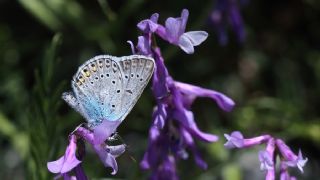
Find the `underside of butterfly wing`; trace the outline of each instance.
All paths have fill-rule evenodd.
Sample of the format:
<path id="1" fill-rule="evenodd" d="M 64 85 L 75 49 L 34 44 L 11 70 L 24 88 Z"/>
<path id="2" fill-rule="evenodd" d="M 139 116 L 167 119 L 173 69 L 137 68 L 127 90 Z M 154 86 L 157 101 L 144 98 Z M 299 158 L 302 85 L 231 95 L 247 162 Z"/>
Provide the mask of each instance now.
<path id="1" fill-rule="evenodd" d="M 120 58 L 106 55 L 100 55 L 89 60 L 82 65 L 74 76 L 72 82 L 73 93 L 68 93 L 63 95 L 63 99 L 67 101 L 69 105 L 81 114 L 88 122 L 90 127 L 101 123 L 103 120 L 114 121 L 118 120 L 122 121 L 131 110 L 137 101 L 152 75 L 154 67 L 154 63 L 153 59 L 143 56 L 136 55 L 126 56 Z"/>

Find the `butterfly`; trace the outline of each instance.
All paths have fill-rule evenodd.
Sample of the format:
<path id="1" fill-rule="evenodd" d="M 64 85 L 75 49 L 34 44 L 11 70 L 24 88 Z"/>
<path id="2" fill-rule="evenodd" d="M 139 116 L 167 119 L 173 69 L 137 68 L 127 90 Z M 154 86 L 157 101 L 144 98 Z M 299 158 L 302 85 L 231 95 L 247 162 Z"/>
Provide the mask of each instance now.
<path id="1" fill-rule="evenodd" d="M 89 128 L 93 129 L 97 126 L 104 122 L 108 123 L 117 122 L 121 123 L 131 110 L 138 100 L 151 77 L 153 73 L 155 64 L 153 58 L 140 55 L 135 55 L 118 57 L 107 55 L 100 55 L 92 58 L 79 67 L 71 82 L 72 92 L 64 92 L 62 98 L 74 109 L 78 112 L 86 119 Z"/>

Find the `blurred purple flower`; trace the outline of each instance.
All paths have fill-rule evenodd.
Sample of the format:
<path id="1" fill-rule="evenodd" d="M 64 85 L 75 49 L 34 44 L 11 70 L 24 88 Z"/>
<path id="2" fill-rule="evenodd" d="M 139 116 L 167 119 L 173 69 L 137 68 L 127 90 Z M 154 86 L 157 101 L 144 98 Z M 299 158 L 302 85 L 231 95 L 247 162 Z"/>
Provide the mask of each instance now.
<path id="1" fill-rule="evenodd" d="M 248 139 L 244 139 L 242 133 L 238 131 L 235 131 L 230 134 L 232 135 L 224 134 L 224 135 L 227 140 L 227 141 L 224 145 L 225 147 L 230 149 L 233 148 L 244 148 L 253 146 L 261 144 L 269 140 L 272 137 L 269 135 L 263 135 L 256 137 Z"/>
<path id="2" fill-rule="evenodd" d="M 303 159 L 302 154 L 300 149 L 298 155 L 295 155 L 292 151 L 282 140 L 278 139 L 277 138 L 276 143 L 281 154 L 284 158 L 285 160 L 285 164 L 291 167 L 298 167 L 301 172 L 303 173 L 303 168 L 308 160 L 307 158 Z"/>
<path id="3" fill-rule="evenodd" d="M 234 0 L 217 0 L 215 4 L 215 6 L 209 17 L 209 18 L 215 27 L 218 34 L 218 38 L 221 45 L 226 45 L 228 41 L 227 28 L 229 22 L 233 30 L 236 34 L 237 38 L 240 43 L 243 43 L 245 38 L 245 34 L 243 22 L 240 12 L 239 4 L 245 4 L 245 2 Z"/>
<path id="4" fill-rule="evenodd" d="M 259 159 L 261 163 L 260 169 L 262 170 L 266 170 L 266 180 L 274 180 L 275 178 L 275 163 L 276 165 L 275 158 L 275 149 L 276 147 L 274 138 L 270 138 L 267 143 L 265 151 L 260 151 L 259 154 Z"/>
<path id="5" fill-rule="evenodd" d="M 275 180 L 275 164 L 276 156 L 279 155 L 281 160 L 280 162 L 281 166 L 281 170 L 280 177 L 281 180 L 293 180 L 296 178 L 290 176 L 287 171 L 287 167 L 298 167 L 301 172 L 303 172 L 303 168 L 306 163 L 308 159 L 307 158 L 303 159 L 301 151 L 300 150 L 298 155 L 295 155 L 287 145 L 280 139 L 276 139 L 268 135 L 264 135 L 248 139 L 244 139 L 242 134 L 238 130 L 230 134 L 232 135 L 225 134 L 227 141 L 225 145 L 226 148 L 245 148 L 255 146 L 255 145 L 266 144 L 266 149 L 259 152 L 259 159 L 261 163 L 260 170 L 266 170 L 266 180 Z"/>
<path id="6" fill-rule="evenodd" d="M 297 179 L 293 176 L 289 176 L 291 175 L 288 173 L 288 167 L 285 162 L 281 162 L 280 165 L 280 180 L 295 180 Z"/>

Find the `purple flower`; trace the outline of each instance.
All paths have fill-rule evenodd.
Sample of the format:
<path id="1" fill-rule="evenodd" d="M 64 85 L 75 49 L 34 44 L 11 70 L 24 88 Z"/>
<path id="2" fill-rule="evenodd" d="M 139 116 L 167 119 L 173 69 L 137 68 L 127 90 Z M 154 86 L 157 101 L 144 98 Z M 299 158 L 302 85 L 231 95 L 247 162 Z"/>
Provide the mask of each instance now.
<path id="1" fill-rule="evenodd" d="M 263 170 L 269 170 L 273 169 L 274 164 L 272 158 L 272 156 L 266 151 L 259 151 L 259 159 L 261 163 L 260 169 Z"/>
<path id="2" fill-rule="evenodd" d="M 163 163 L 158 169 L 151 177 L 152 180 L 165 180 L 163 179 L 177 180 L 179 179 L 176 172 L 176 167 L 175 158 L 172 156 L 167 156 L 163 161 Z"/>
<path id="3" fill-rule="evenodd" d="M 114 175 L 117 173 L 118 169 L 117 163 L 115 159 L 117 157 L 123 153 L 125 152 L 125 145 L 108 146 L 109 145 L 104 144 L 101 144 L 97 145 L 93 145 L 94 149 L 100 158 L 103 163 L 105 167 L 111 167 L 113 170 L 114 171 L 110 174 Z"/>
<path id="4" fill-rule="evenodd" d="M 298 167 L 302 173 L 303 171 L 303 166 L 307 163 L 307 158 L 303 159 L 301 151 L 300 150 L 298 156 L 294 154 L 288 146 L 280 139 L 276 139 L 268 135 L 264 135 L 248 139 L 244 139 L 242 134 L 238 131 L 234 131 L 231 135 L 225 134 L 226 140 L 227 138 L 227 143 L 225 143 L 225 148 L 245 148 L 255 146 L 255 145 L 266 144 L 266 149 L 259 152 L 259 159 L 261 164 L 260 167 L 261 170 L 266 170 L 266 180 L 274 180 L 275 178 L 276 167 L 275 166 L 277 157 L 275 156 L 280 155 L 280 167 L 281 165 L 280 174 L 280 180 L 295 180 L 295 177 L 290 176 L 287 170 L 287 167 Z"/>
<path id="5" fill-rule="evenodd" d="M 137 26 L 142 32 L 146 34 L 151 33 L 155 33 L 159 26 L 157 23 L 159 16 L 159 14 L 157 13 L 155 13 L 151 15 L 150 19 L 147 19 L 142 21 L 137 24 Z"/>
<path id="6" fill-rule="evenodd" d="M 165 27 L 161 26 L 159 26 L 156 32 L 159 36 L 170 43 L 178 46 L 184 51 L 188 54 L 193 54 L 194 52 L 194 46 L 198 46 L 199 45 L 204 41 L 205 41 L 208 36 L 208 33 L 204 31 L 193 31 L 185 32 L 187 20 L 188 20 L 189 13 L 187 9 L 184 9 L 181 14 L 181 17 L 176 18 L 170 17 L 166 20 L 165 25 Z"/>
<path id="7" fill-rule="evenodd" d="M 73 177 L 68 174 L 72 169 L 75 173 L 75 178 L 78 180 L 86 180 L 87 178 L 81 166 L 81 160 L 84 155 L 84 144 L 79 145 L 81 148 L 77 150 L 77 138 L 80 138 L 92 145 L 92 146 L 98 155 L 105 166 L 106 167 L 111 167 L 113 170 L 111 174 L 113 175 L 117 173 L 118 167 L 115 158 L 122 154 L 125 150 L 125 145 L 111 146 L 106 145 L 105 142 L 111 135 L 116 129 L 120 123 L 120 121 L 103 121 L 102 123 L 95 127 L 91 130 L 80 126 L 75 129 L 70 136 L 69 145 L 66 150 L 65 155 L 55 161 L 46 163 L 50 172 L 54 173 L 58 173 L 66 179 L 73 179 Z M 78 156 L 76 156 L 76 152 L 78 152 Z"/>
<path id="8" fill-rule="evenodd" d="M 169 167 L 171 161 L 168 161 L 168 157 L 175 158 L 175 162 L 178 159 L 185 159 L 189 157 L 188 151 L 192 152 L 194 156 L 195 162 L 201 168 L 206 169 L 207 165 L 201 157 L 195 145 L 193 137 L 205 142 L 214 142 L 218 140 L 218 136 L 211 134 L 202 132 L 198 127 L 195 121 L 193 113 L 191 110 L 191 106 L 196 97 L 208 97 L 216 101 L 223 110 L 229 111 L 234 107 L 234 102 L 229 98 L 221 93 L 215 91 L 202 88 L 184 83 L 174 81 L 167 71 L 159 48 L 155 47 L 151 50 L 156 63 L 155 74 L 154 72 L 152 87 L 153 93 L 156 98 L 157 105 L 153 113 L 153 122 L 149 132 L 149 141 L 148 148 L 140 165 L 144 169 L 152 169 L 152 179 L 160 179 L 167 173 L 158 173 L 162 172 L 164 167 Z M 175 174 L 176 170 L 170 172 Z"/>
<path id="9" fill-rule="evenodd" d="M 53 173 L 58 173 L 62 174 L 66 173 L 70 171 L 82 162 L 76 157 L 77 144 L 76 143 L 76 136 L 74 135 L 72 135 L 69 140 L 69 144 L 67 148 L 66 149 L 65 154 L 57 160 L 56 161 L 48 162 L 47 165 L 49 171 Z"/>
<path id="10" fill-rule="evenodd" d="M 258 145 L 265 142 L 269 140 L 271 136 L 269 135 L 263 135 L 256 137 L 248 139 L 244 139 L 242 133 L 238 131 L 235 131 L 230 134 L 232 135 L 224 134 L 224 135 L 227 140 L 227 141 L 224 145 L 225 147 L 230 149 L 233 148 L 242 148 L 249 147 L 253 146 Z"/>
<path id="11" fill-rule="evenodd" d="M 122 121 L 113 121 L 103 120 L 102 123 L 95 127 L 93 131 L 93 141 L 94 139 L 93 144 L 102 144 L 111 134 L 115 132 L 117 127 L 118 127 L 121 122 Z M 87 139 L 91 141 L 92 140 L 90 136 L 92 136 L 90 133 L 85 135 L 89 138 L 90 137 L 90 139 Z"/>
<path id="12" fill-rule="evenodd" d="M 245 34 L 243 22 L 240 12 L 238 2 L 235 0 L 217 0 L 217 1 L 214 8 L 209 17 L 209 18 L 215 27 L 218 34 L 218 38 L 221 45 L 226 45 L 228 41 L 227 28 L 229 22 L 233 30 L 236 34 L 239 42 L 241 43 L 243 42 L 245 38 Z"/>
<path id="13" fill-rule="evenodd" d="M 285 162 L 281 162 L 280 165 L 280 180 L 295 180 L 297 179 L 293 176 L 289 176 L 291 175 L 288 173 L 288 167 Z"/>
<path id="14" fill-rule="evenodd" d="M 291 167 L 298 167 L 301 172 L 303 173 L 303 168 L 308 160 L 307 158 L 303 159 L 301 151 L 299 149 L 299 153 L 298 156 L 293 153 L 292 151 L 282 140 L 278 139 L 276 141 L 278 148 L 281 153 L 281 154 L 285 159 L 286 166 L 287 165 Z"/>
<path id="15" fill-rule="evenodd" d="M 151 179 L 178 179 L 175 168 L 176 161 L 180 159 L 187 159 L 189 156 L 188 151 L 193 152 L 195 163 L 201 168 L 206 169 L 207 165 L 201 157 L 197 149 L 193 137 L 205 142 L 214 142 L 218 140 L 218 136 L 211 134 L 202 132 L 198 127 L 194 118 L 193 112 L 191 110 L 191 105 L 197 97 L 207 97 L 216 101 L 219 107 L 226 111 L 230 111 L 234 107 L 234 102 L 229 98 L 221 93 L 215 91 L 176 81 L 170 76 L 166 67 L 159 47 L 155 46 L 156 44 L 151 37 L 154 33 L 170 43 L 178 46 L 187 53 L 190 54 L 194 52 L 194 46 L 200 45 L 209 35 L 203 31 L 195 31 L 185 32 L 186 25 L 189 13 L 185 8 L 181 13 L 181 17 L 175 18 L 170 17 L 166 21 L 164 26 L 157 23 L 159 15 L 154 13 L 150 19 L 143 20 L 137 25 L 144 35 L 138 37 L 138 43 L 136 47 L 136 52 L 132 42 L 130 42 L 133 53 L 148 55 L 154 57 L 156 66 L 153 77 L 152 86 L 153 95 L 156 99 L 157 105 L 154 109 L 152 118 L 153 120 L 152 125 L 149 131 L 149 141 L 148 148 L 144 155 L 143 159 L 140 164 L 143 169 L 151 169 L 152 173 Z"/>
<path id="16" fill-rule="evenodd" d="M 207 97 L 212 99 L 215 100 L 220 108 L 228 112 L 232 110 L 235 104 L 233 100 L 221 93 L 213 90 L 206 89 L 196 86 L 180 82 L 174 81 L 175 85 L 180 91 L 185 97 L 186 95 L 185 100 L 186 106 L 191 107 L 191 105 L 196 98 L 199 97 Z"/>
<path id="17" fill-rule="evenodd" d="M 156 13 L 152 15 L 150 19 L 144 20 L 138 23 L 137 27 L 142 31 L 144 35 L 138 39 L 138 43 L 137 48 L 140 54 L 146 54 L 150 55 L 150 51 L 151 39 L 151 33 L 155 33 L 163 39 L 170 43 L 178 46 L 184 51 L 188 54 L 194 53 L 194 47 L 199 45 L 208 38 L 208 33 L 204 31 L 193 31 L 185 32 L 187 20 L 188 20 L 189 13 L 187 9 L 184 9 L 181 14 L 181 17 L 176 18 L 170 17 L 165 21 L 165 27 L 157 23 L 159 15 Z"/>
<path id="18" fill-rule="evenodd" d="M 262 170 L 266 170 L 267 171 L 266 176 L 266 180 L 274 180 L 275 178 L 275 165 L 276 163 L 274 161 L 275 154 L 275 150 L 276 146 L 275 147 L 275 142 L 274 138 L 270 138 L 267 143 L 267 146 L 265 151 L 260 151 L 259 154 L 259 159 L 261 163 L 260 169 Z"/>

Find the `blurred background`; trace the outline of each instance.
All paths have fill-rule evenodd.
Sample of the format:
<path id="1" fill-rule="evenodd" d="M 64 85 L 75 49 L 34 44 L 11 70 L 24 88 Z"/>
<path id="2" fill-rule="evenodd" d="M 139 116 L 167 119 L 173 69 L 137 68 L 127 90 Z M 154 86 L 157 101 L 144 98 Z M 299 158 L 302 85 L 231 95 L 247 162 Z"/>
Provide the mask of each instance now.
<path id="1" fill-rule="evenodd" d="M 295 153 L 300 149 L 309 160 L 305 168 L 305 173 L 301 175 L 296 167 L 289 172 L 301 179 L 316 179 L 320 177 L 320 20 L 320 2 L 316 0 L 238 0 L 223 0 L 181 1 L 163 0 L 159 1 L 145 0 L 29 0 L 0 0 L 0 144 L 0 178 L 4 180 L 9 179 L 51 179 L 55 176 L 49 173 L 45 162 L 55 160 L 63 154 L 68 143 L 68 133 L 85 120 L 60 99 L 62 91 L 71 90 L 70 81 L 78 66 L 93 56 L 100 54 L 109 54 L 117 56 L 130 55 L 131 51 L 126 41 L 131 40 L 136 42 L 139 32 L 135 25 L 155 12 L 160 13 L 160 24 L 168 17 L 178 17 L 183 8 L 189 9 L 190 13 L 187 30 L 206 30 L 210 37 L 200 46 L 196 48 L 195 54 L 188 55 L 178 48 L 159 39 L 159 45 L 162 49 L 166 64 L 172 76 L 177 80 L 220 91 L 235 100 L 237 107 L 230 113 L 222 112 L 213 101 L 206 99 L 198 99 L 192 107 L 198 124 L 203 131 L 220 135 L 220 142 L 209 144 L 196 142 L 209 167 L 205 172 L 197 167 L 191 157 L 186 161 L 178 161 L 178 173 L 181 179 L 197 179 L 204 180 L 221 179 L 225 180 L 264 179 L 264 173 L 259 170 L 258 151 L 265 147 L 234 150 L 225 150 L 223 146 L 225 142 L 223 135 L 239 129 L 246 138 L 268 133 L 285 140 Z M 84 161 L 84 168 L 88 176 L 92 179 L 108 178 L 113 179 L 146 179 L 149 175 L 149 171 L 142 171 L 138 166 L 146 147 L 154 102 L 150 89 L 147 87 L 141 98 L 118 130 L 130 149 L 118 159 L 119 171 L 116 176 L 110 176 L 111 170 L 104 167 L 94 152 L 87 146 L 87 155 Z M 217 19 L 213 12 L 221 12 L 224 18 Z M 227 11 L 230 3 L 234 9 Z M 240 17 L 236 23 L 232 21 Z M 240 13 L 234 17 L 234 12 Z"/>

